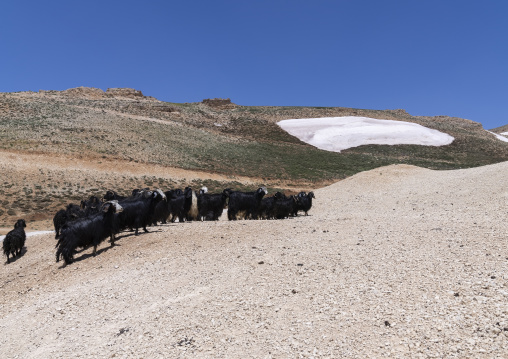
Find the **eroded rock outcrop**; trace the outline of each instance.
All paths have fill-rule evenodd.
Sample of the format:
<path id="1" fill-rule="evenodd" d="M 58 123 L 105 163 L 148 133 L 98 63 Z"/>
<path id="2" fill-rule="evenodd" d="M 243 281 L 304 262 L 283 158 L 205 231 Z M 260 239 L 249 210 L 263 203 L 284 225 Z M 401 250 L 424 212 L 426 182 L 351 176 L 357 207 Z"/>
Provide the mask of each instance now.
<path id="1" fill-rule="evenodd" d="M 236 106 L 234 103 L 232 103 L 230 98 L 224 99 L 219 98 L 215 98 L 213 99 L 203 99 L 202 103 L 211 107 L 230 108 Z"/>

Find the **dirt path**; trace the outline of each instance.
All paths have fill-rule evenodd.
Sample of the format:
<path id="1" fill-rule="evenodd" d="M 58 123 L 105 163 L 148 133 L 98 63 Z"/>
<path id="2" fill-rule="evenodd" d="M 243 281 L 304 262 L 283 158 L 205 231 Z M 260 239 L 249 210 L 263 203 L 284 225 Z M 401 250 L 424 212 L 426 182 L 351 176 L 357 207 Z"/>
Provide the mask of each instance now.
<path id="1" fill-rule="evenodd" d="M 89 249 L 77 254 L 75 263 L 66 267 L 54 262 L 54 240 L 50 234 L 28 238 L 25 256 L 0 269 L 0 357 L 41 358 L 85 357 L 90 358 L 285 358 L 289 357 L 320 358 L 419 358 L 508 358 L 508 248 L 506 218 L 508 163 L 474 169 L 440 172 L 405 166 L 392 166 L 362 173 L 328 187 L 314 191 L 317 196 L 309 216 L 276 221 L 227 221 L 172 224 L 153 228 L 151 233 L 138 236 L 122 233 L 115 248 L 104 242 L 95 258 Z"/>
<path id="2" fill-rule="evenodd" d="M 14 167 L 17 171 L 21 170 L 34 171 L 43 168 L 58 170 L 96 172 L 109 174 L 113 172 L 120 175 L 145 175 L 149 173 L 152 176 L 158 176 L 163 177 L 168 175 L 178 180 L 185 179 L 190 180 L 206 178 L 219 181 L 227 181 L 236 180 L 243 183 L 254 183 L 255 179 L 239 176 L 228 176 L 206 172 L 186 170 L 179 168 L 142 164 L 128 161 L 101 159 L 101 160 L 85 158 L 78 159 L 74 157 L 60 156 L 50 156 L 46 154 L 24 153 L 4 151 L 0 151 L 0 165 Z"/>

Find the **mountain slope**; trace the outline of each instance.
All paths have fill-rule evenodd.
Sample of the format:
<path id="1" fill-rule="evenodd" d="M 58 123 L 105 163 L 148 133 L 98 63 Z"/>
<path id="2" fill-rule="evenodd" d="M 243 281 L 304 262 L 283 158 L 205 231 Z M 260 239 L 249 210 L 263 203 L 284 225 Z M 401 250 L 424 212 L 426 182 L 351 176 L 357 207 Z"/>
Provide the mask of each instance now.
<path id="1" fill-rule="evenodd" d="M 508 146 L 483 129 L 480 124 L 458 118 L 438 117 L 414 117 L 401 110 L 380 111 L 342 108 L 278 107 L 259 107 L 239 106 L 223 100 L 181 104 L 162 102 L 131 89 L 113 89 L 105 92 L 99 89 L 77 88 L 64 91 L 52 91 L 9 93 L 0 93 L 0 148 L 7 163 L 12 154 L 29 154 L 80 159 L 92 163 L 108 162 L 112 173 L 107 180 L 83 182 L 79 184 L 64 167 L 59 178 L 68 178 L 63 197 L 53 198 L 50 188 L 56 185 L 61 190 L 63 181 L 55 181 L 54 176 L 44 175 L 44 166 L 38 169 L 43 172 L 37 179 L 5 168 L 4 196 L 15 191 L 40 194 L 53 209 L 67 199 L 74 201 L 90 194 L 101 195 L 109 188 L 129 191 L 134 186 L 181 186 L 200 183 L 186 183 L 185 178 L 173 179 L 170 170 L 176 168 L 220 175 L 231 180 L 207 182 L 212 191 L 229 186 L 239 188 L 244 181 L 235 178 L 254 178 L 248 186 L 264 184 L 274 189 L 310 189 L 321 187 L 359 172 L 386 165 L 399 163 L 410 164 L 435 169 L 452 169 L 479 166 L 508 160 Z M 374 145 L 356 147 L 337 153 L 317 149 L 284 132 L 276 123 L 282 119 L 345 116 L 348 115 L 412 122 L 447 133 L 456 139 L 449 146 L 433 147 L 409 145 L 386 146 Z M 43 205 L 33 208 L 22 197 L 15 203 L 8 198 L 0 218 L 8 224 L 15 216 L 49 216 Z M 126 162 L 146 167 L 146 172 L 140 176 L 118 175 Z M 166 174 L 155 178 L 151 172 L 151 166 L 161 166 L 168 169 Z"/>

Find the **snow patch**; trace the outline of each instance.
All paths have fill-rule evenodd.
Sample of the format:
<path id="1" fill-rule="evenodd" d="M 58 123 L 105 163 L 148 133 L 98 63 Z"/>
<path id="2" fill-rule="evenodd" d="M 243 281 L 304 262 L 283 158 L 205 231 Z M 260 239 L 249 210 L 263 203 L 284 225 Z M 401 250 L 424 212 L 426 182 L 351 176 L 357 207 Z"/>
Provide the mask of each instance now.
<path id="1" fill-rule="evenodd" d="M 508 135 L 508 132 L 506 132 L 499 134 L 489 131 L 486 131 L 496 136 L 496 138 L 497 138 L 502 141 L 507 142 L 508 142 L 508 138 L 503 135 Z"/>
<path id="2" fill-rule="evenodd" d="M 297 138 L 322 150 L 337 152 L 350 148 L 368 144 L 387 145 L 407 144 L 431 146 L 440 146 L 447 145 L 453 142 L 454 138 L 448 134 L 413 123 L 400 121 L 385 120 L 362 117 L 348 116 L 342 117 L 299 119 L 284 120 L 277 123 L 281 128 Z"/>

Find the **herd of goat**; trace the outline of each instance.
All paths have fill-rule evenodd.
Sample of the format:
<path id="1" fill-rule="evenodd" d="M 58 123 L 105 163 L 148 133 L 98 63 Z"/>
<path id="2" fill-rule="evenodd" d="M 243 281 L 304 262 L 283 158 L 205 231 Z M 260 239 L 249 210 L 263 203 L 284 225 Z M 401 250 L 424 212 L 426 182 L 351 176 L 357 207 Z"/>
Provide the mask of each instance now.
<path id="1" fill-rule="evenodd" d="M 102 200 L 93 195 L 87 200 L 81 201 L 80 205 L 70 204 L 56 213 L 53 220 L 57 242 L 56 261 L 63 259 L 66 265 L 72 263 L 78 248 L 87 248 L 93 246 L 93 254 L 96 254 L 97 246 L 109 237 L 111 246 L 115 246 L 115 235 L 125 230 L 135 231 L 137 236 L 141 227 L 147 233 L 147 227 L 160 223 L 194 221 L 217 221 L 226 207 L 228 220 L 247 219 L 282 219 L 296 216 L 300 210 L 306 215 L 312 206 L 313 192 L 301 192 L 297 195 L 287 196 L 280 192 L 266 198 L 267 190 L 263 186 L 252 192 L 234 191 L 228 188 L 217 194 L 209 194 L 205 186 L 197 192 L 187 186 L 183 191 L 179 189 L 163 192 L 159 189 L 155 190 L 144 189 L 140 190 L 133 190 L 131 196 L 122 196 L 113 191 L 107 191 Z M 21 218 L 5 237 L 3 243 L 3 250 L 7 258 L 7 263 L 10 263 L 9 254 L 14 258 L 20 255 L 26 239 L 25 229 L 26 223 Z"/>

